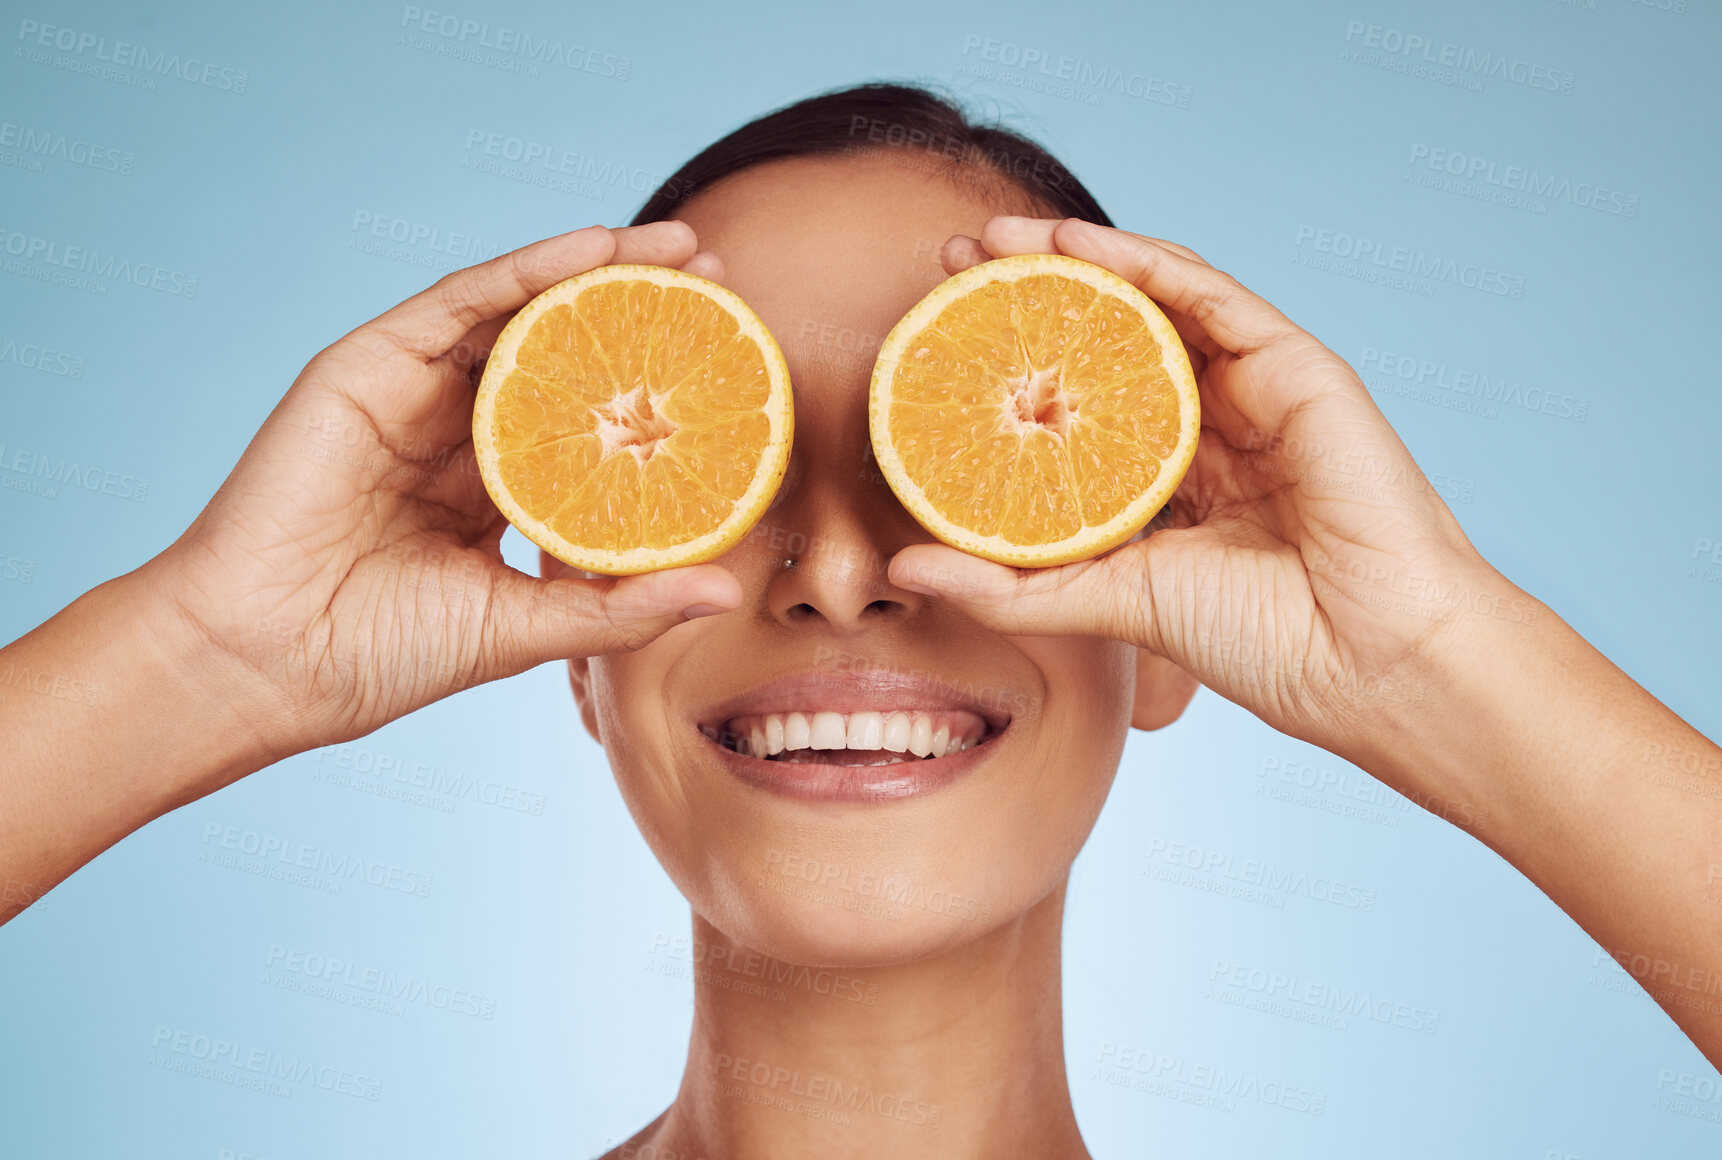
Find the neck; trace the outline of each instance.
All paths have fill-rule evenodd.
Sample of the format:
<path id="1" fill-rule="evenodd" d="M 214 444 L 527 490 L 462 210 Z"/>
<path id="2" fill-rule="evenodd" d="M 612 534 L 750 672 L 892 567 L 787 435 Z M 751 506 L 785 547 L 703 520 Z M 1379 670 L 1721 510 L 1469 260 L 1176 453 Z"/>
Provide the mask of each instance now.
<path id="1" fill-rule="evenodd" d="M 790 1156 L 930 1158 L 949 1160 L 1012 1154 L 1087 1160 L 1070 1102 L 1064 1063 L 1060 978 L 1063 883 L 1032 909 L 980 938 L 907 965 L 859 970 L 804 970 L 736 946 L 696 914 L 692 925 L 698 959 L 695 1012 L 687 1065 L 675 1103 L 613 1156 L 770 1160 Z"/>

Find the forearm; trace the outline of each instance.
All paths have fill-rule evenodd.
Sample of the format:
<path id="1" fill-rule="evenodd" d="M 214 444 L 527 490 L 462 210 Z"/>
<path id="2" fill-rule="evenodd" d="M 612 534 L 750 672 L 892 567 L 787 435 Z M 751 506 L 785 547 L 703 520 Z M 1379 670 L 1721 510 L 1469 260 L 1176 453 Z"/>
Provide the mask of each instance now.
<path id="1" fill-rule="evenodd" d="M 185 629 L 169 601 L 155 598 L 150 578 L 140 571 L 102 585 L 0 652 L 0 734 L 6 751 L 0 774 L 0 918 L 2 923 L 96 855 L 145 823 L 275 760 L 256 728 L 256 707 L 235 699 L 238 685 L 220 657 Z"/>
<path id="2" fill-rule="evenodd" d="M 1712 899 L 1722 899 L 1722 751 L 1614 666 L 1553 613 L 1527 597 L 1522 605 L 1535 613 L 1523 623 L 1469 613 L 1430 663 L 1422 700 L 1364 760 L 1385 779 L 1469 829 L 1530 879 L 1637 978 L 1712 1062 L 1722 1065 L 1722 910 Z"/>

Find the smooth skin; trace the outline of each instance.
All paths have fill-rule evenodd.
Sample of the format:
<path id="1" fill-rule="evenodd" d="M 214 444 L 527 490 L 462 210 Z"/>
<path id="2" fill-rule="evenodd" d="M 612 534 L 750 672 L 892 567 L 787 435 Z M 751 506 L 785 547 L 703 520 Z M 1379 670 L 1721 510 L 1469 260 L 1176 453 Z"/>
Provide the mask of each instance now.
<path id="1" fill-rule="evenodd" d="M 1085 1155 L 1070 1101 L 1059 1003 L 1061 917 L 1070 868 L 1106 801 L 1131 724 L 1149 729 L 1177 718 L 1197 685 L 1168 661 L 1099 635 L 1000 635 L 952 605 L 887 581 L 886 564 L 902 549 L 931 539 L 892 494 L 869 454 L 868 403 L 874 336 L 884 335 L 945 273 L 936 256 L 948 237 L 980 233 L 1001 203 L 998 189 L 964 189 L 889 157 L 792 159 L 753 167 L 705 190 L 677 210 L 781 344 L 795 391 L 795 452 L 772 506 L 748 539 L 718 560 L 744 588 L 738 610 L 674 629 L 635 651 L 569 661 L 575 695 L 637 825 L 693 912 L 691 944 L 678 957 L 696 965 L 695 1011 L 682 1083 L 671 1108 L 619 1151 L 621 1156 L 756 1156 Z M 698 727 L 722 724 L 737 699 L 785 676 L 812 682 L 775 709 L 832 707 L 844 679 L 884 672 L 911 676 L 874 708 L 918 708 L 942 686 L 1011 717 L 1002 734 L 965 757 L 975 768 L 936 792 L 888 803 L 806 802 L 749 787 Z M 871 1091 L 887 1113 L 825 1119 L 782 1107 L 846 1111 L 851 1093 Z M 791 964 L 829 969 L 803 977 Z M 545 559 L 545 575 L 568 574 Z"/>
<path id="2" fill-rule="evenodd" d="M 510 314 L 557 281 L 610 262 L 643 262 L 717 274 L 685 225 L 666 223 L 634 229 L 587 227 L 458 272 L 337 341 L 308 363 L 204 511 L 171 547 L 135 571 L 98 587 L 2 651 L 0 664 L 36 678 L 0 684 L 0 728 L 11 754 L 0 773 L 1 921 L 143 823 L 295 753 L 356 738 L 441 697 L 557 659 L 635 647 L 695 614 L 735 607 L 740 588 L 725 570 L 709 565 L 616 580 L 540 580 L 505 566 L 499 546 L 506 522 L 486 494 L 472 457 L 470 426 L 475 374 Z M 95 685 L 101 695 L 76 700 L 52 693 Z"/>
<path id="3" fill-rule="evenodd" d="M 1175 244 L 1085 224 L 982 214 L 966 193 L 947 213 L 983 222 L 944 245 L 946 272 L 1012 252 L 1064 252 L 1114 269 L 1167 307 L 1196 361 L 1204 411 L 1203 442 L 1164 528 L 1096 560 L 1031 573 L 989 564 L 917 536 L 858 586 L 998 637 L 1138 649 L 1133 699 L 1120 714 L 1151 726 L 1195 678 L 1283 731 L 1335 752 L 1490 844 L 1631 969 L 1712 1062 L 1722 1062 L 1722 1019 L 1665 981 L 1722 964 L 1722 930 L 1704 897 L 1722 828 L 1694 789 L 1722 778 L 1722 753 L 1477 555 L 1345 362 L 1235 281 Z M 545 286 L 610 260 L 660 262 L 723 278 L 724 262 L 697 249 L 686 222 L 635 229 L 576 231 L 458 273 L 338 342 L 308 364 L 206 511 L 173 546 L 140 569 L 96 589 L 0 653 L 0 665 L 105 686 L 95 704 L 0 684 L 0 722 L 13 756 L 0 773 L 0 872 L 8 916 L 121 837 L 156 817 L 291 754 L 358 737 L 436 698 L 553 659 L 602 656 L 617 674 L 686 633 L 716 632 L 725 615 L 680 629 L 690 614 L 771 611 L 770 581 L 714 564 L 622 580 L 523 577 L 500 562 L 501 522 L 473 471 L 467 438 L 473 365 L 507 317 Z M 698 987 L 695 1040 L 775 1050 L 774 1065 L 824 1047 L 802 1037 L 836 1033 L 850 1071 L 964 1114 L 934 1133 L 869 1123 L 842 1129 L 742 1100 L 688 1097 L 633 1142 L 700 1155 L 1085 1155 L 1064 1090 L 1056 994 L 1060 885 L 939 955 L 869 967 L 889 1002 L 879 1008 L 742 1006 L 742 995 Z M 1025 1088 L 1001 1092 L 998 1067 L 931 1067 L 945 1051 L 969 1061 L 1011 1059 Z M 729 937 L 696 912 L 695 933 L 716 947 Z M 595 722 L 605 692 L 587 689 L 582 711 Z M 949 982 L 967 968 L 969 984 L 954 1004 Z M 920 1053 L 893 1041 L 919 1029 Z"/>
<path id="4" fill-rule="evenodd" d="M 1722 1005 L 1706 998 L 1722 963 L 1722 926 L 1710 896 L 1722 847 L 1722 819 L 1710 804 L 1722 785 L 1722 750 L 1631 680 L 1551 611 L 1486 564 L 1428 484 L 1350 366 L 1263 300 L 1179 245 L 1078 222 L 997 219 L 976 239 L 953 239 L 946 256 L 952 270 L 1007 253 L 1058 251 L 1112 268 L 1167 307 L 1197 362 L 1205 429 L 1190 471 L 1170 505 L 1172 527 L 1101 558 L 1041 572 L 1018 572 L 935 545 L 906 548 L 890 565 L 895 583 L 937 592 L 998 632 L 1098 634 L 1162 655 L 1275 728 L 1335 752 L 1432 811 L 1468 829 L 1537 885 L 1640 981 L 1712 1063 L 1722 1066 Z"/>

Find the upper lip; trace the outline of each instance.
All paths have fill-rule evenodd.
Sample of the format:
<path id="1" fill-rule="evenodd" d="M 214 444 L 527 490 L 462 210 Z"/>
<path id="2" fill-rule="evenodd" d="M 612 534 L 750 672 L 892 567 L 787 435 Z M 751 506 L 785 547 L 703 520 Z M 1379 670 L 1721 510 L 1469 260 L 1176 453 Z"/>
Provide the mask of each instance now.
<path id="1" fill-rule="evenodd" d="M 994 734 L 1007 726 L 1013 715 L 999 703 L 1016 704 L 1018 694 L 992 680 L 977 682 L 942 674 L 876 668 L 857 673 L 811 670 L 789 673 L 775 678 L 712 707 L 700 720 L 703 726 L 719 727 L 735 717 L 776 713 L 827 711 L 841 713 L 902 710 L 966 710 L 981 716 Z M 969 691 L 981 686 L 990 691 L 984 699 L 978 699 Z"/>

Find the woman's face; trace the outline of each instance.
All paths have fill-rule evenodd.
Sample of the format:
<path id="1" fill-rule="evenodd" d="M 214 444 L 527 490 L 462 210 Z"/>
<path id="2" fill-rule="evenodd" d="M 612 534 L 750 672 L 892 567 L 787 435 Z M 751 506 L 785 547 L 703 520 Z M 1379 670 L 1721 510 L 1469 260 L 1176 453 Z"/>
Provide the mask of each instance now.
<path id="1" fill-rule="evenodd" d="M 1180 712 L 1194 686 L 1123 644 L 1099 639 L 1000 637 L 924 596 L 889 585 L 884 566 L 902 546 L 931 540 L 883 483 L 871 458 L 866 403 L 876 349 L 893 324 L 944 275 L 938 253 L 952 234 L 976 235 L 994 211 L 984 193 L 951 183 L 908 155 L 794 159 L 752 168 L 701 193 L 678 214 L 725 266 L 725 280 L 766 322 L 789 362 L 794 400 L 794 450 L 780 493 L 752 535 L 720 560 L 746 592 L 739 609 L 677 626 L 638 651 L 570 663 L 585 724 L 605 747 L 624 798 L 659 860 L 698 913 L 736 943 L 792 962 L 863 967 L 908 961 L 968 941 L 1021 914 L 1060 885 L 1103 804 L 1130 724 L 1162 725 Z M 770 757 L 735 751 L 779 742 L 789 746 Z M 918 757 L 931 744 L 953 749 L 964 739 L 979 742 L 964 750 Z"/>

